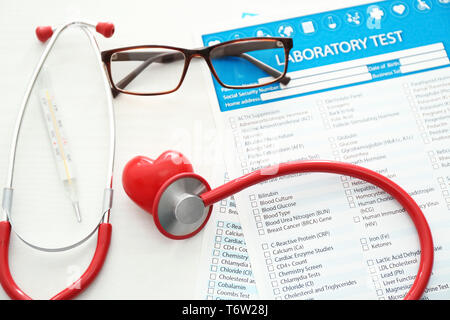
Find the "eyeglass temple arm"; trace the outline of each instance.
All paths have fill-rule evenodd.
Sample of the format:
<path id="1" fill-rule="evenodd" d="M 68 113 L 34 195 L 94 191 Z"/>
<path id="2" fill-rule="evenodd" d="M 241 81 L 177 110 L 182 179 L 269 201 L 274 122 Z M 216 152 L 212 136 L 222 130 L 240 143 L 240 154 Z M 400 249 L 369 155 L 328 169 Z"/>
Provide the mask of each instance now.
<path id="1" fill-rule="evenodd" d="M 156 62 L 166 63 L 184 59 L 184 56 L 177 52 L 178 53 L 138 52 L 117 52 L 114 57 L 114 61 L 145 61 L 137 67 L 116 84 L 117 87 L 123 89 L 151 64 L 151 63 Z M 240 56 L 275 78 L 280 77 L 282 73 L 257 59 L 247 54 L 238 52 L 234 53 L 227 51 L 227 55 Z M 283 84 L 288 84 L 291 79 L 287 76 L 286 76 L 279 80 Z M 116 97 L 121 91 L 113 91 L 113 96 Z M 222 56 L 226 56 L 225 55 L 215 55 L 219 58 Z"/>
<path id="2" fill-rule="evenodd" d="M 280 77 L 283 73 L 279 71 L 266 64 L 255 58 L 247 54 L 243 53 L 242 53 L 238 55 L 238 56 L 243 58 L 250 62 L 267 73 L 268 74 L 275 78 Z M 278 81 L 285 85 L 286 85 L 290 82 L 291 78 L 287 76 L 285 76 Z"/>
<path id="3" fill-rule="evenodd" d="M 173 56 L 178 54 L 174 53 L 169 53 L 171 54 L 163 53 L 156 53 L 140 52 L 132 53 L 124 52 L 120 52 L 115 54 L 114 61 L 145 61 L 137 67 L 116 84 L 116 87 L 123 89 L 141 73 L 153 62 L 171 62 L 175 60 Z M 115 98 L 121 91 L 113 91 L 113 97 Z M 183 56 L 179 58 L 180 60 L 184 58 Z"/>

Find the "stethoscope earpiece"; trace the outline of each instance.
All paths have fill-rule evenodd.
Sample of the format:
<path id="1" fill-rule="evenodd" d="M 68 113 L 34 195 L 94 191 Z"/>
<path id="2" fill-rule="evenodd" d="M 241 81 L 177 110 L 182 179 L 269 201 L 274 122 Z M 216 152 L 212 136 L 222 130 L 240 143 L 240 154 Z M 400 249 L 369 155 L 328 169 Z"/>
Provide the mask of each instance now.
<path id="1" fill-rule="evenodd" d="M 44 43 L 50 38 L 52 37 L 53 33 L 53 28 L 50 26 L 38 26 L 35 31 L 36 35 L 39 40 L 40 41 Z"/>
<path id="2" fill-rule="evenodd" d="M 109 22 L 98 22 L 96 26 L 96 31 L 104 36 L 104 37 L 109 38 L 114 34 L 115 29 L 114 24 L 113 24 Z"/>
<path id="3" fill-rule="evenodd" d="M 103 35 L 104 37 L 109 38 L 114 34 L 115 30 L 114 24 L 109 22 L 98 22 L 95 26 L 95 31 Z M 39 40 L 40 41 L 44 43 L 49 39 L 51 38 L 54 32 L 53 28 L 50 26 L 38 26 L 35 31 L 36 35 Z"/>

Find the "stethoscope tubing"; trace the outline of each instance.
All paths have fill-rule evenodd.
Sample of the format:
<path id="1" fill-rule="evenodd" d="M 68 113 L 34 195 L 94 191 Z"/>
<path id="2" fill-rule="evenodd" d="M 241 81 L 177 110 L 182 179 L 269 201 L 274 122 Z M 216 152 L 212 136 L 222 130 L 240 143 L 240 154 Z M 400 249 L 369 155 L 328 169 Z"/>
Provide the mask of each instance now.
<path id="1" fill-rule="evenodd" d="M 111 239 L 112 227 L 110 223 L 100 223 L 98 230 L 98 236 L 96 250 L 90 264 L 81 277 L 65 289 L 51 298 L 50 300 L 66 300 L 75 298 L 78 295 L 92 283 L 102 268 L 106 258 L 110 244 Z M 0 224 L 0 283 L 5 291 L 11 299 L 18 300 L 31 300 L 33 299 L 18 287 L 11 274 L 9 266 L 9 245 L 11 226 L 8 221 L 2 221 Z"/>
<path id="2" fill-rule="evenodd" d="M 205 206 L 209 206 L 232 195 L 256 184 L 281 176 L 292 174 L 317 172 L 322 173 L 329 173 L 349 176 L 363 180 L 377 186 L 387 192 L 393 197 L 405 208 L 413 222 L 418 234 L 421 250 L 419 267 L 416 278 L 412 286 L 404 298 L 406 300 L 415 300 L 420 298 L 425 290 L 432 272 L 434 257 L 434 249 L 432 235 L 427 221 L 420 208 L 411 196 L 397 184 L 383 175 L 369 169 L 359 166 L 353 164 L 333 161 L 295 161 L 276 165 L 255 171 L 241 177 L 228 182 L 221 186 L 206 192 L 200 196 L 203 201 Z"/>

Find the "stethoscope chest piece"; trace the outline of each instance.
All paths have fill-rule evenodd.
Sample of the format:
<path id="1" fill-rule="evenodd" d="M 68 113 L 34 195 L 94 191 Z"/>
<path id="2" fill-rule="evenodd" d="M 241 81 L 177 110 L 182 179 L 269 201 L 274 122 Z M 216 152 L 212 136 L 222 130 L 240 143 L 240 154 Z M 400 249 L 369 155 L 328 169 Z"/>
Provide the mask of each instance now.
<path id="1" fill-rule="evenodd" d="M 205 206 L 199 195 L 211 189 L 207 182 L 200 176 L 194 173 L 181 173 L 168 180 L 160 189 L 155 197 L 153 213 L 155 224 L 162 233 L 167 236 L 174 239 L 183 239 L 191 237 L 200 231 L 208 221 L 213 206 Z"/>
<path id="2" fill-rule="evenodd" d="M 200 195 L 211 190 L 206 180 L 193 172 L 192 166 L 187 158 L 179 152 L 173 151 L 166 151 L 155 160 L 142 156 L 138 156 L 129 161 L 125 166 L 122 177 L 123 187 L 130 198 L 145 211 L 151 214 L 159 231 L 164 235 L 172 239 L 184 239 L 194 236 L 206 225 L 212 210 L 212 205 L 206 206 Z"/>

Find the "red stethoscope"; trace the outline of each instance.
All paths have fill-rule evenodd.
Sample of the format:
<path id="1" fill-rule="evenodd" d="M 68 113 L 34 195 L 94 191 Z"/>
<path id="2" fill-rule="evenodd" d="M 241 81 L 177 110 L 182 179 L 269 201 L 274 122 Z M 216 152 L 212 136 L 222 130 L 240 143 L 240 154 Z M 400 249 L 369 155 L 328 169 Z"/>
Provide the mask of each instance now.
<path id="1" fill-rule="evenodd" d="M 291 174 L 317 172 L 344 175 L 360 179 L 375 185 L 388 193 L 398 201 L 408 212 L 417 230 L 420 242 L 421 254 L 419 268 L 415 281 L 404 299 L 419 299 L 425 290 L 431 274 L 434 256 L 433 240 L 429 226 L 420 208 L 408 193 L 393 181 L 374 171 L 352 164 L 333 161 L 293 161 L 258 170 L 231 181 L 219 187 L 212 189 L 204 178 L 194 172 L 191 164 L 181 153 L 173 151 L 167 151 L 154 160 L 141 156 L 136 157 L 129 161 L 124 169 L 122 179 L 124 189 L 130 198 L 143 209 L 153 215 L 154 222 L 161 233 L 172 239 L 184 239 L 194 236 L 205 226 L 211 214 L 213 204 L 258 183 L 278 177 Z"/>
<path id="2" fill-rule="evenodd" d="M 205 226 L 211 214 L 213 204 L 258 183 L 278 177 L 291 174 L 319 172 L 350 176 L 373 184 L 390 194 L 406 209 L 414 224 L 419 236 L 421 251 L 418 273 L 405 299 L 419 299 L 425 290 L 432 271 L 434 252 L 432 236 L 427 222 L 420 208 L 410 195 L 398 185 L 386 177 L 371 170 L 352 164 L 333 161 L 296 161 L 284 163 L 264 169 L 258 170 L 231 181 L 212 190 L 206 180 L 194 172 L 191 163 L 181 154 L 174 151 L 167 151 L 154 160 L 141 156 L 136 157 L 129 161 L 124 169 L 122 179 L 124 189 L 130 198 L 143 209 L 152 214 L 157 227 L 162 234 L 172 239 L 180 240 L 194 236 Z M 105 260 L 111 239 L 111 225 L 109 221 L 109 207 L 107 207 L 106 220 L 99 223 L 97 248 L 92 261 L 85 273 L 75 283 L 51 299 L 71 299 L 88 287 L 100 270 Z M 0 281 L 7 294 L 14 299 L 31 299 L 15 283 L 10 273 L 8 259 L 8 250 L 11 227 L 8 218 L 0 223 Z M 38 36 L 41 41 L 47 40 L 54 32 L 48 27 L 39 29 Z M 97 31 L 107 36 L 112 35 L 113 25 L 105 24 L 96 27 Z M 6 209 L 10 209 L 10 201 L 7 201 Z"/>

